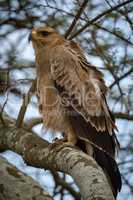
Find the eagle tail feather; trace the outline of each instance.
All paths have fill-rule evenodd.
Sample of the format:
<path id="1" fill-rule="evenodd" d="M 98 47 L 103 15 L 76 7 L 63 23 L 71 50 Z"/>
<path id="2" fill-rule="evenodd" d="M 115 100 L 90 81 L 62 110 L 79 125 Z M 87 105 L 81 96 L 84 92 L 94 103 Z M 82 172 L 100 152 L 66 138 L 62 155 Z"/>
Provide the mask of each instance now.
<path id="1" fill-rule="evenodd" d="M 112 185 L 112 191 L 114 195 L 115 199 L 117 195 L 117 194 L 121 189 L 121 185 L 122 185 L 120 172 L 117 165 L 116 161 L 108 154 L 105 152 L 100 150 L 100 149 L 93 147 L 93 156 L 97 163 L 101 166 L 105 173 L 107 177 L 111 177 L 107 179 L 110 180 L 111 184 L 109 185 Z"/>
<path id="2" fill-rule="evenodd" d="M 71 124 L 75 133 L 77 133 L 78 139 L 77 145 L 83 152 L 88 153 L 86 146 L 88 144 L 92 146 L 93 152 L 92 156 L 93 156 L 96 161 L 101 167 L 105 173 L 108 180 L 110 184 L 115 197 L 117 196 L 118 191 L 120 191 L 122 183 L 121 182 L 121 177 L 120 172 L 114 157 L 115 157 L 115 151 L 119 143 L 116 136 L 114 132 L 113 133 L 111 136 L 108 131 L 109 130 L 103 131 L 98 131 L 89 123 L 85 121 L 82 117 L 78 115 L 79 116 L 72 116 L 71 119 Z"/>

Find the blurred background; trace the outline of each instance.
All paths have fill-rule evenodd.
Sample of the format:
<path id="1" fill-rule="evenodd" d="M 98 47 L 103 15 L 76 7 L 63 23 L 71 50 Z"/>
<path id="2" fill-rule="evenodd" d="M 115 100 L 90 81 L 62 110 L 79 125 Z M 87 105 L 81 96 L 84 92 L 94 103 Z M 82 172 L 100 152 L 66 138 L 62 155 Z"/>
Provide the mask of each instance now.
<path id="1" fill-rule="evenodd" d="M 133 122 L 133 73 L 133 2 L 128 3 L 118 9 L 114 9 L 112 12 L 108 12 L 109 9 L 126 1 L 122 0 L 89 0 L 80 16 L 69 37 L 80 44 L 84 50 L 87 57 L 88 61 L 97 66 L 104 74 L 105 80 L 110 89 L 108 100 L 109 105 L 116 118 L 116 123 L 118 127 L 118 138 L 121 144 L 121 149 L 118 155 L 118 163 L 122 175 L 123 185 L 122 190 L 118 198 L 120 200 L 133 200 Z M 0 0 L 0 95 L 1 117 L 3 111 L 6 111 L 11 117 L 15 119 L 19 116 L 20 108 L 33 81 L 36 77 L 35 59 L 33 49 L 31 43 L 28 43 L 28 35 L 33 27 L 48 25 L 53 27 L 63 35 L 66 33 L 81 6 L 84 1 L 78 0 Z M 37 181 L 53 196 L 55 200 L 69 200 L 76 199 L 72 190 L 78 194 L 78 190 L 71 177 L 61 173 L 53 173 L 27 166 L 19 155 L 11 151 L 7 151 L 2 154 L 13 164 L 17 166 L 22 171 L 33 177 Z M 32 94 L 24 118 L 24 122 L 39 135 L 52 142 L 52 137 L 50 133 L 46 135 L 42 123 L 38 110 L 36 96 Z M 85 30 L 76 35 L 77 31 L 84 26 L 87 22 L 90 22 Z M 99 14 L 106 13 L 102 16 Z"/>

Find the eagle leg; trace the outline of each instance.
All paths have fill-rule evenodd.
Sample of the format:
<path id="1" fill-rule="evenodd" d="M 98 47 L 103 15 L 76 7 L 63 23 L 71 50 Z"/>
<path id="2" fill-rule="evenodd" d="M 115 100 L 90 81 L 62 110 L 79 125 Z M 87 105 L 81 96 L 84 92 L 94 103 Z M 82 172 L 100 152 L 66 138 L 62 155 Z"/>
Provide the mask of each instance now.
<path id="1" fill-rule="evenodd" d="M 77 136 L 72 132 L 70 132 L 70 130 L 67 132 L 63 133 L 64 137 L 60 139 L 56 138 L 55 137 L 54 142 L 49 145 L 50 149 L 52 149 L 59 145 L 63 145 L 72 147 L 76 147 L 75 146 L 77 142 Z"/>
<path id="2" fill-rule="evenodd" d="M 67 133 L 67 142 L 66 143 L 70 145 L 75 146 L 78 140 L 76 135 L 72 129 L 70 130 L 69 128 L 69 131 Z"/>

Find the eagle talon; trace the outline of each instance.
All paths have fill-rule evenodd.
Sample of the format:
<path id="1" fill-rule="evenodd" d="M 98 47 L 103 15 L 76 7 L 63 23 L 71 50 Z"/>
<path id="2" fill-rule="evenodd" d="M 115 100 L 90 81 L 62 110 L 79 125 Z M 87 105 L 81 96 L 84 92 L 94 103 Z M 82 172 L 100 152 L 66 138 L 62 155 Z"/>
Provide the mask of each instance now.
<path id="1" fill-rule="evenodd" d="M 56 137 L 56 138 L 53 139 L 52 142 L 53 143 L 59 140 L 60 140 L 60 139 Z"/>
<path id="2" fill-rule="evenodd" d="M 74 145 L 76 144 L 73 144 L 73 143 L 66 140 L 66 138 L 62 138 L 62 139 L 55 138 L 53 141 L 53 143 L 49 144 L 49 147 L 51 150 L 55 148 L 60 145 L 62 145 L 68 147 L 74 148 L 79 150 L 79 148 Z"/>
<path id="3" fill-rule="evenodd" d="M 54 142 L 50 144 L 49 147 L 51 149 L 53 149 L 58 146 L 61 145 L 65 144 L 66 140 L 65 138 L 59 139 L 60 138 L 56 138 L 52 141 Z"/>
<path id="4" fill-rule="evenodd" d="M 66 138 L 62 138 L 60 139 L 56 137 L 57 138 L 53 139 L 54 144 L 55 143 L 59 143 L 66 142 L 68 140 Z"/>

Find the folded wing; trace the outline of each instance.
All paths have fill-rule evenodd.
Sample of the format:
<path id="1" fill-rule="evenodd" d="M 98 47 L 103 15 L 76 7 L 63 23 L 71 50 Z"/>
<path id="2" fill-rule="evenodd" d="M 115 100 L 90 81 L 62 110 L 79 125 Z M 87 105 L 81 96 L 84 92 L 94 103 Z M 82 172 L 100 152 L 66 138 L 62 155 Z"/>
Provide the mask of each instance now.
<path id="1" fill-rule="evenodd" d="M 73 42 L 63 45 L 58 46 L 52 50 L 50 59 L 51 63 L 51 71 L 52 77 L 57 85 L 62 89 L 62 91 L 67 93 L 69 104 L 76 111 L 88 122 L 94 127 L 95 127 L 97 131 L 104 131 L 108 128 L 109 133 L 112 134 L 115 127 L 115 125 L 110 116 L 109 110 L 106 101 L 105 97 L 107 89 L 103 80 L 102 74 L 94 67 L 89 64 L 85 58 L 83 54 L 81 49 Z"/>

